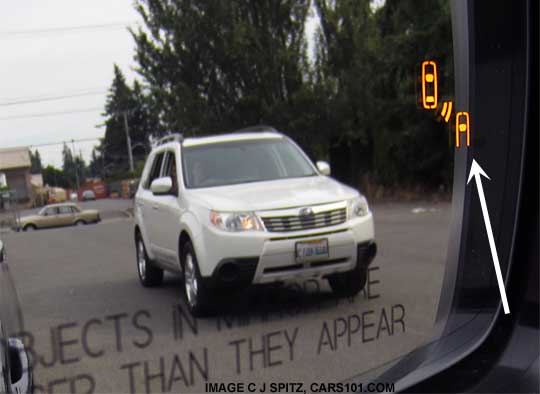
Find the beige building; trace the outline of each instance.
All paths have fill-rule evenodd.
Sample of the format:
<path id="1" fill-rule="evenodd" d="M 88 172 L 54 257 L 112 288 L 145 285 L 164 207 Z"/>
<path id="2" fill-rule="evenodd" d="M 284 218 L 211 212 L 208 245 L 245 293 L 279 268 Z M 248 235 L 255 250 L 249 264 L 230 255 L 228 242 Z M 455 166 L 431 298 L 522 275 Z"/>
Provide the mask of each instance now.
<path id="1" fill-rule="evenodd" d="M 32 178 L 30 172 L 31 164 L 29 147 L 18 147 L 16 148 L 12 148 L 0 149 L 0 181 L 2 181 L 8 189 L 16 191 L 18 201 L 26 201 L 31 200 L 33 196 L 31 182 Z"/>

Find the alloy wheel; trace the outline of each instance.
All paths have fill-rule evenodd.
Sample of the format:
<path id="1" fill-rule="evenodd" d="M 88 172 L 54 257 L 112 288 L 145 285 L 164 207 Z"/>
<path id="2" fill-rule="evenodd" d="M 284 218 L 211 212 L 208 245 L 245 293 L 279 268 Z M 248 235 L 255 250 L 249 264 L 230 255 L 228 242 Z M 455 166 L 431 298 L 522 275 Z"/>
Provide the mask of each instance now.
<path id="1" fill-rule="evenodd" d="M 193 257 L 189 252 L 184 260 L 186 260 L 184 276 L 186 294 L 188 301 L 191 306 L 195 305 L 197 301 L 198 283 L 196 273 L 195 265 Z"/>
<path id="2" fill-rule="evenodd" d="M 144 281 L 146 276 L 146 259 L 143 241 L 141 240 L 138 241 L 137 256 L 138 268 L 139 274 L 142 280 Z"/>

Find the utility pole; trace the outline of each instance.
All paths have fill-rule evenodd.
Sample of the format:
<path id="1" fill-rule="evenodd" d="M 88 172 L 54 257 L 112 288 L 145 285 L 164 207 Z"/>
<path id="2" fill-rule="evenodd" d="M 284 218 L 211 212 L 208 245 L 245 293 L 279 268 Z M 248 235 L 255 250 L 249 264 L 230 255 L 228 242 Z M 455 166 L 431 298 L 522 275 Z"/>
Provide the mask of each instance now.
<path id="1" fill-rule="evenodd" d="M 78 191 L 80 187 L 79 176 L 78 172 L 75 148 L 74 139 L 72 139 L 72 152 L 73 164 L 74 164 L 76 180 L 77 190 Z"/>
<path id="2" fill-rule="evenodd" d="M 127 117 L 127 111 L 123 111 L 125 112 L 122 112 L 124 121 L 124 125 L 126 136 L 128 154 L 129 160 L 130 172 L 134 173 L 134 167 L 132 151 L 131 142 Z"/>

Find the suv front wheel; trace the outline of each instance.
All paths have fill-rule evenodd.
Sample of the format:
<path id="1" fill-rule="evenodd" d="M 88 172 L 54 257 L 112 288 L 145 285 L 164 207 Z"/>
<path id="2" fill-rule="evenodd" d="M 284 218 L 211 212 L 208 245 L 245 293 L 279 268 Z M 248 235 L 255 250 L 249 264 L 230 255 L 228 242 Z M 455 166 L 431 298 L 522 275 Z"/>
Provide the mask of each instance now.
<path id="1" fill-rule="evenodd" d="M 139 277 L 141 284 L 145 287 L 153 287 L 158 286 L 162 283 L 163 279 L 163 269 L 157 268 L 149 258 L 142 238 L 140 235 L 137 235 L 136 240 L 137 269 Z"/>
<path id="2" fill-rule="evenodd" d="M 207 314 L 209 305 L 208 300 L 209 297 L 208 290 L 200 275 L 197 258 L 192 244 L 188 241 L 184 246 L 182 250 L 183 273 L 184 279 L 184 292 L 190 311 L 193 316 L 203 316 Z"/>

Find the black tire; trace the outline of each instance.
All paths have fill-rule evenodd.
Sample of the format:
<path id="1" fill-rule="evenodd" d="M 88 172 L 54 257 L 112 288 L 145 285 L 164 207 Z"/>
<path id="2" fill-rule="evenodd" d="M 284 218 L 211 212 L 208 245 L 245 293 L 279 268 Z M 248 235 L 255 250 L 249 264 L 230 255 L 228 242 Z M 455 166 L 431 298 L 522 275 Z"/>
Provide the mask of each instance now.
<path id="1" fill-rule="evenodd" d="M 346 272 L 330 275 L 328 279 L 331 288 L 334 294 L 341 297 L 351 297 L 355 296 L 365 287 L 367 279 L 367 267 L 362 267 L 358 264 L 354 270 Z"/>
<path id="2" fill-rule="evenodd" d="M 142 237 L 138 234 L 136 237 L 136 259 L 138 276 L 141 284 L 145 287 L 155 287 L 161 285 L 163 281 L 164 271 L 156 266 L 148 256 Z"/>
<path id="3" fill-rule="evenodd" d="M 77 220 L 74 224 L 75 226 L 86 225 L 86 222 L 83 220 Z"/>
<path id="4" fill-rule="evenodd" d="M 28 224 L 24 226 L 23 231 L 32 231 L 37 230 L 37 227 L 33 224 Z"/>
<path id="5" fill-rule="evenodd" d="M 184 293 L 188 308 L 194 317 L 200 317 L 208 315 L 210 312 L 210 296 L 208 287 L 201 277 L 198 262 L 192 243 L 188 240 L 184 245 L 181 252 L 181 257 L 184 280 Z"/>

